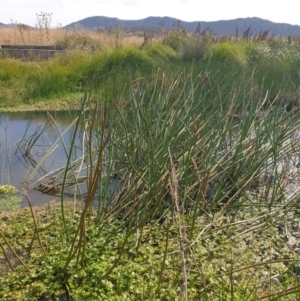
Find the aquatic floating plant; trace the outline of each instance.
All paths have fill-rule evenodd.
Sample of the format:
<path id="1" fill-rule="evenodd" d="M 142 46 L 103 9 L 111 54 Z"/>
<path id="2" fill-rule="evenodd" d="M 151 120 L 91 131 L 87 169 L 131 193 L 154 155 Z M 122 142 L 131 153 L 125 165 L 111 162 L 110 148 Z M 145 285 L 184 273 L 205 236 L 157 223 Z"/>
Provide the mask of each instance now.
<path id="1" fill-rule="evenodd" d="M 0 185 L 0 194 L 6 194 L 15 193 L 19 191 L 13 186 L 9 185 Z"/>
<path id="2" fill-rule="evenodd" d="M 10 185 L 0 185 L 0 212 L 6 210 L 10 210 L 15 209 L 19 207 L 22 200 L 21 194 L 20 196 L 18 193 L 18 191 L 14 186 Z"/>

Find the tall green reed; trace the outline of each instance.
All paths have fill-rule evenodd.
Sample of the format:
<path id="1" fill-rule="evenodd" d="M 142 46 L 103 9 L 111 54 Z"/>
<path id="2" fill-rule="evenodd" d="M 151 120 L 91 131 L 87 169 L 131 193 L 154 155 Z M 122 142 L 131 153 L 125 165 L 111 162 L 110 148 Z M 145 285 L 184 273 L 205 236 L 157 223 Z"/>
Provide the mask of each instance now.
<path id="1" fill-rule="evenodd" d="M 109 134 L 110 139 L 105 143 L 107 172 L 104 185 L 106 191 L 112 177 L 116 177 L 121 184 L 121 188 L 108 198 L 100 190 L 98 200 L 98 225 L 115 218 L 124 221 L 125 230 L 124 239 L 114 264 L 100 278 L 105 278 L 117 267 L 129 238 L 135 234 L 135 253 L 139 248 L 144 226 L 152 220 L 164 221 L 170 217 L 179 229 L 179 240 L 192 241 L 194 236 L 201 235 L 194 228 L 198 216 L 206 215 L 212 219 L 219 214 L 233 213 L 233 223 L 235 214 L 250 203 L 255 206 L 255 202 L 267 210 L 269 216 L 275 217 L 274 209 L 282 192 L 287 172 L 285 168 L 286 160 L 297 142 L 293 137 L 299 126 L 299 121 L 293 113 L 287 116 L 283 108 L 277 105 L 265 108 L 265 104 L 268 100 L 268 94 L 253 87 L 253 75 L 237 72 L 230 75 L 230 81 L 225 81 L 221 72 L 212 74 L 206 71 L 203 79 L 182 72 L 174 76 L 158 71 L 151 82 L 143 79 L 135 82 L 118 102 L 102 105 L 98 111 L 106 111 L 107 120 L 101 128 L 93 123 L 90 131 L 95 134 L 99 153 L 103 154 L 103 132 Z M 183 268 L 182 275 L 185 295 L 187 296 L 188 280 Z M 249 193 L 252 189 L 257 192 L 258 201 L 253 201 Z M 178 246 L 182 253 L 183 263 L 186 255 L 184 247 Z M 260 226 L 265 227 L 267 223 L 263 222 Z M 97 161 L 97 166 L 105 163 Z M 98 120 L 106 120 L 99 116 Z M 185 230 L 187 222 L 190 226 Z M 98 180 L 102 177 L 99 173 Z"/>
<path id="2" fill-rule="evenodd" d="M 100 234 L 104 225 L 115 220 L 120 222 L 119 229 L 114 228 L 105 238 L 103 249 L 114 235 L 122 233 L 114 263 L 102 270 L 98 277 L 100 281 L 108 278 L 120 262 L 130 241 L 134 241 L 132 253 L 136 255 L 143 242 L 144 228 L 154 220 L 161 224 L 167 238 L 161 264 L 160 279 L 163 273 L 168 252 L 168 238 L 171 225 L 178 230 L 178 252 L 180 256 L 181 268 L 178 272 L 183 295 L 187 300 L 192 276 L 188 272 L 188 267 L 184 264 L 187 258 L 192 266 L 197 267 L 197 263 L 192 254 L 199 239 L 213 233 L 217 223 L 226 215 L 230 217 L 226 229 L 231 225 L 240 225 L 240 235 L 252 229 L 262 230 L 275 221 L 284 218 L 285 213 L 294 208 L 299 192 L 286 199 L 282 198 L 289 174 L 290 158 L 297 156 L 299 119 L 296 111 L 287 113 L 281 105 L 272 101 L 263 86 L 256 86 L 255 74 L 239 69 L 224 74 L 224 70 L 211 70 L 207 67 L 200 72 L 181 70 L 174 74 L 158 70 L 152 73 L 150 78 L 142 78 L 132 81 L 114 101 L 100 103 L 86 111 L 85 106 L 89 104 L 87 93 L 77 124 L 78 128 L 84 121 L 85 153 L 87 181 L 87 193 L 75 232 L 65 237 L 69 246 L 61 272 L 66 285 L 72 273 L 85 265 L 89 259 L 85 256 L 89 247 L 87 233 L 88 223 L 94 223 Z M 252 207 L 260 209 L 247 221 L 235 221 L 238 212 Z M 197 226 L 198 218 L 205 216 L 209 222 L 201 231 Z M 64 176 L 71 172 L 71 149 Z M 96 221 L 88 221 L 95 205 Z M 232 266 L 230 279 L 238 272 Z M 198 269 L 198 275 L 202 285 L 205 281 Z M 230 287 L 232 297 L 234 289 L 232 281 Z M 112 183 L 116 184 L 110 193 Z M 157 295 L 161 292 L 158 284 Z"/>

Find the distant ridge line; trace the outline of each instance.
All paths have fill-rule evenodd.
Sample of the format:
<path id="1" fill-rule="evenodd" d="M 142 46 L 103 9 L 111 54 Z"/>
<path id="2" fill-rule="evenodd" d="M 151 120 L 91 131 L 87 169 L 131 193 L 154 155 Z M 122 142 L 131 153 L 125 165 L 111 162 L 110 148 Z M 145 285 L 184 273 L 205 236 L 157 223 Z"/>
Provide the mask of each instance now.
<path id="1" fill-rule="evenodd" d="M 61 28 L 64 29 L 72 29 L 81 28 L 87 30 L 111 29 L 120 26 L 124 27 L 125 30 L 153 30 L 158 31 L 163 27 L 167 29 L 177 29 L 179 24 L 179 28 L 186 28 L 189 32 L 193 33 L 197 30 L 198 32 L 200 27 L 200 32 L 208 28 L 212 34 L 221 36 L 236 35 L 237 31 L 241 37 L 246 30 L 251 29 L 251 34 L 255 35 L 263 31 L 268 31 L 269 35 L 289 37 L 290 36 L 300 36 L 300 25 L 293 25 L 286 23 L 278 23 L 257 17 L 239 18 L 230 20 L 208 21 L 197 21 L 189 22 L 170 17 L 155 17 L 151 16 L 140 20 L 127 20 L 102 16 L 92 16 L 69 24 Z M 6 24 L 0 23 L 0 26 L 11 27 L 16 27 L 18 24 Z M 34 28 L 29 26 L 28 28 Z"/>
<path id="2" fill-rule="evenodd" d="M 260 31 L 268 30 L 270 34 L 277 36 L 300 36 L 300 25 L 293 25 L 285 23 L 277 23 L 267 20 L 255 17 L 250 17 L 248 18 L 239 18 L 230 20 L 210 21 L 212 22 L 202 21 L 193 21 L 195 22 L 180 21 L 179 24 L 182 28 L 186 28 L 189 32 L 195 32 L 200 23 L 201 31 L 208 27 L 212 33 L 216 35 L 236 35 L 237 29 L 241 36 L 250 26 L 252 35 L 258 34 Z M 169 29 L 176 28 L 179 20 L 175 18 L 167 17 L 149 17 L 138 20 L 125 20 L 101 16 L 93 16 L 74 22 L 63 27 L 65 29 L 69 29 L 79 27 L 89 30 L 106 29 L 121 26 L 128 29 L 158 29 L 162 27 Z"/>

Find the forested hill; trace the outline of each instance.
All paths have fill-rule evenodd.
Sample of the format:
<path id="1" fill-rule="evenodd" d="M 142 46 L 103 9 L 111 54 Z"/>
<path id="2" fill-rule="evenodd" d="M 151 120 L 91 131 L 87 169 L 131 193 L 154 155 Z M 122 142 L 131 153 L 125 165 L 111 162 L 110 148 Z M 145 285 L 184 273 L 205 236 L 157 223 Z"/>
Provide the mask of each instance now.
<path id="1" fill-rule="evenodd" d="M 141 29 L 143 30 L 148 29 L 152 29 L 154 30 L 163 27 L 167 29 L 176 29 L 179 27 L 185 28 L 190 32 L 202 32 L 206 29 L 209 29 L 213 34 L 222 35 L 242 35 L 248 30 L 249 33 L 254 35 L 262 31 L 268 31 L 270 35 L 280 36 L 300 36 L 300 26 L 283 23 L 277 23 L 267 20 L 255 17 L 249 18 L 241 18 L 230 20 L 224 20 L 209 22 L 202 21 L 188 22 L 169 17 L 150 17 L 139 20 L 122 20 L 117 18 L 113 18 L 101 16 L 95 16 L 86 18 L 70 24 L 64 27 L 66 29 L 78 27 L 78 26 L 84 29 L 96 30 L 97 29 L 110 29 L 114 27 L 121 26 L 128 30 L 130 29 L 134 30 Z"/>

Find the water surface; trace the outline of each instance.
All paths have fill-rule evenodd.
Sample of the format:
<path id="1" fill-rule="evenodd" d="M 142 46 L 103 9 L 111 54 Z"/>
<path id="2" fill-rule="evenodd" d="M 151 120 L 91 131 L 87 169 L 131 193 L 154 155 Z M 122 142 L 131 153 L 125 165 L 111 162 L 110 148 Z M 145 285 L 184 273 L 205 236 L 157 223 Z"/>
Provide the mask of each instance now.
<path id="1" fill-rule="evenodd" d="M 0 113 L 0 184 L 8 184 L 14 186 L 22 192 L 24 183 L 29 184 L 29 194 L 34 205 L 40 205 L 58 197 L 43 194 L 35 189 L 36 185 L 30 186 L 33 183 L 44 176 L 49 172 L 65 166 L 67 157 L 59 132 L 63 133 L 63 138 L 67 152 L 70 150 L 71 142 L 74 133 L 75 125 L 69 127 L 78 115 L 78 112 L 63 111 L 65 112 L 24 112 Z M 81 155 L 80 140 L 80 130 L 76 136 L 76 143 L 72 152 L 72 160 Z M 51 154 L 47 155 L 47 159 L 41 163 L 44 156 L 51 151 Z M 22 202 L 22 206 L 26 206 L 27 202 L 24 198 Z M 55 141 L 60 140 L 53 150 L 52 149 Z M 26 154 L 27 146 L 34 144 Z M 31 175 L 36 168 L 36 172 L 31 179 Z M 52 118 L 56 121 L 54 125 Z"/>

